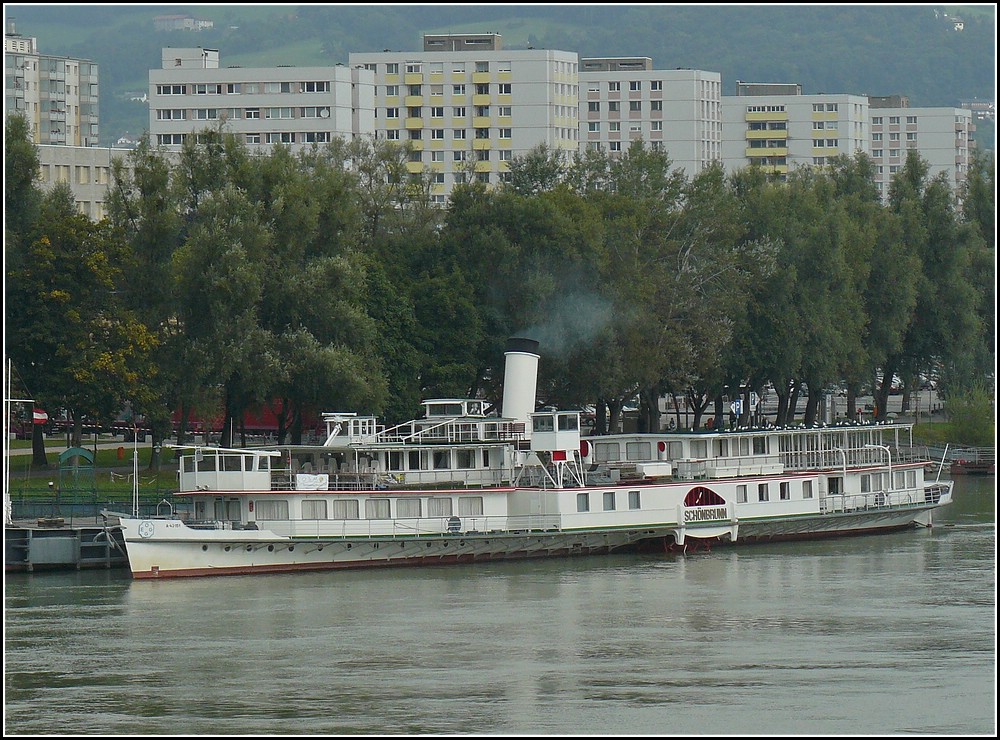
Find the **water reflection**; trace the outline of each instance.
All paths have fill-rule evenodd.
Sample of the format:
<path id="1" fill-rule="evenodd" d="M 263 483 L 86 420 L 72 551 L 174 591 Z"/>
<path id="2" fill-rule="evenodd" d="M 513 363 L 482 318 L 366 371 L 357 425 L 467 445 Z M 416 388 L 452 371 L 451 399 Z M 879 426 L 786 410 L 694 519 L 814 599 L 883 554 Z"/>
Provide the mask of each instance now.
<path id="1" fill-rule="evenodd" d="M 20 734 L 815 734 L 902 733 L 991 734 L 995 728 L 995 485 L 993 478 L 959 481 L 954 500 L 933 529 L 878 536 L 716 550 L 691 556 L 617 556 L 456 566 L 133 583 L 121 570 L 8 576 L 5 592 L 5 730 Z"/>

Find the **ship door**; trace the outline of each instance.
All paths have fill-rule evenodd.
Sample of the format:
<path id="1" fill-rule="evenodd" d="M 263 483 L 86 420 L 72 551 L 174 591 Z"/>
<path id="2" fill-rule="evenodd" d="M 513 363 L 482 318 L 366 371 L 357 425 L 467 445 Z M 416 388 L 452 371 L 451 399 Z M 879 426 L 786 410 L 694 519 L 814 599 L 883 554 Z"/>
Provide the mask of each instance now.
<path id="1" fill-rule="evenodd" d="M 833 496 L 842 494 L 844 490 L 843 485 L 843 478 L 831 476 L 828 480 L 829 495 Z"/>

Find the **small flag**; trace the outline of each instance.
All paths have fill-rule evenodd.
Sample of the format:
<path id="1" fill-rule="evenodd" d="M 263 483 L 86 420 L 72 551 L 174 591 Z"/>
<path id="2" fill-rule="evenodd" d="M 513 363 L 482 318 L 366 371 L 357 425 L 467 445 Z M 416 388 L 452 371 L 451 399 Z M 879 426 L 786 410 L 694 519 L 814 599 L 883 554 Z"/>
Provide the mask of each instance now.
<path id="1" fill-rule="evenodd" d="M 46 412 L 41 409 L 35 408 L 33 414 L 33 420 L 34 424 L 45 424 L 48 420 L 48 416 Z"/>

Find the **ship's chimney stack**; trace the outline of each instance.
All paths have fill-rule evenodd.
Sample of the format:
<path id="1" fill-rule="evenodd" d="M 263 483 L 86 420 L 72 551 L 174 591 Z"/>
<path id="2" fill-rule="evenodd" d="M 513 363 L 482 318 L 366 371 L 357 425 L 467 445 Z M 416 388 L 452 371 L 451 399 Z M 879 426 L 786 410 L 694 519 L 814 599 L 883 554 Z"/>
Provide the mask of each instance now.
<path id="1" fill-rule="evenodd" d="M 525 422 L 526 434 L 530 436 L 530 415 L 535 409 L 537 381 L 538 352 L 539 342 L 530 339 L 513 337 L 508 339 L 505 352 L 506 357 L 503 394 L 502 417 Z"/>

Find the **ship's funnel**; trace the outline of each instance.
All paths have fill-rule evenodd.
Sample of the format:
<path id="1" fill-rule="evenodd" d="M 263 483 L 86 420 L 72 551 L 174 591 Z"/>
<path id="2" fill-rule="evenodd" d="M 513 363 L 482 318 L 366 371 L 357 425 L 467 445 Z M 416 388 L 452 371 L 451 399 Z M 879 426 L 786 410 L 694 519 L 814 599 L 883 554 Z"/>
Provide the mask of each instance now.
<path id="1" fill-rule="evenodd" d="M 527 432 L 530 436 L 530 415 L 535 409 L 537 380 L 538 351 L 539 343 L 534 340 L 523 338 L 509 338 L 504 352 L 506 360 L 505 367 L 502 414 L 504 418 L 516 419 L 525 423 Z"/>

